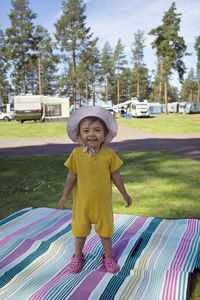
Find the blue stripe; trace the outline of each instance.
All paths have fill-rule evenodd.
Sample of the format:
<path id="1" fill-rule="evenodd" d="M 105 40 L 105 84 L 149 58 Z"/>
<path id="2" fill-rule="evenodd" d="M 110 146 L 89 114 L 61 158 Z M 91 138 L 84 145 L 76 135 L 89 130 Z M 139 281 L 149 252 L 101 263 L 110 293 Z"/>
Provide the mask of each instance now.
<path id="1" fill-rule="evenodd" d="M 66 228 L 59 232 L 48 240 L 46 241 L 42 241 L 40 245 L 37 250 L 36 250 L 19 263 L 15 266 L 6 272 L 4 274 L 1 278 L 0 276 L 0 288 L 1 288 L 7 284 L 13 277 L 19 273 L 24 269 L 36 259 L 40 256 L 41 256 L 46 252 L 47 252 L 51 244 L 61 237 L 63 235 L 70 231 L 71 231 L 71 222 Z"/>
<path id="2" fill-rule="evenodd" d="M 118 273 L 117 275 L 113 276 L 108 284 L 105 289 L 100 298 L 101 300 L 110 299 L 108 300 L 114 299 L 115 296 L 117 292 L 123 283 L 124 281 L 130 273 L 130 270 L 132 270 L 137 260 L 141 254 L 141 253 L 146 246 L 153 233 L 157 228 L 162 221 L 162 219 L 158 218 L 154 218 L 151 222 L 147 228 L 138 238 L 136 242 L 133 246 L 128 256 L 124 265 Z M 140 247 L 133 257 L 131 256 L 137 244 L 138 244 L 141 239 Z"/>
<path id="3" fill-rule="evenodd" d="M 25 210 L 19 211 L 10 216 L 6 218 L 1 221 L 0 222 L 0 226 L 1 226 L 21 216 L 34 209 L 38 209 L 36 207 L 32 207 L 30 208 Z"/>

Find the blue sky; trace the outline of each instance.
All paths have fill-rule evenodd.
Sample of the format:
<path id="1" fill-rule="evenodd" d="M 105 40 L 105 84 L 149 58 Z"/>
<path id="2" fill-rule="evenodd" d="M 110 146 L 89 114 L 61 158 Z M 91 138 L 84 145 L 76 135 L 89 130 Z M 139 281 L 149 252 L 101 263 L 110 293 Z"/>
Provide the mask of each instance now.
<path id="1" fill-rule="evenodd" d="M 99 37 L 98 47 L 101 49 L 107 40 L 113 49 L 115 48 L 119 38 L 121 38 L 122 43 L 125 47 L 125 51 L 128 60 L 131 55 L 131 49 L 134 39 L 134 35 L 139 29 L 144 32 L 145 42 L 146 46 L 144 50 L 144 62 L 150 71 L 156 68 L 156 59 L 155 52 L 151 47 L 151 43 L 154 37 L 147 35 L 150 30 L 162 24 L 162 18 L 165 12 L 170 8 L 172 1 L 166 0 L 85 0 L 86 4 L 87 26 L 90 27 L 94 37 Z M 200 36 L 200 0 L 176 0 L 176 12 L 182 14 L 181 29 L 179 33 L 184 39 L 188 48 L 186 49 L 193 55 L 183 58 L 188 71 L 191 67 L 196 68 L 197 57 L 194 48 L 195 37 Z M 62 12 L 62 0 L 29 0 L 29 5 L 33 12 L 37 13 L 36 24 L 40 24 L 53 34 L 55 29 L 54 24 L 60 16 Z M 11 8 L 10 0 L 0 0 L 0 26 L 3 30 L 10 25 L 8 15 Z M 180 88 L 176 75 L 174 75 L 171 83 Z"/>

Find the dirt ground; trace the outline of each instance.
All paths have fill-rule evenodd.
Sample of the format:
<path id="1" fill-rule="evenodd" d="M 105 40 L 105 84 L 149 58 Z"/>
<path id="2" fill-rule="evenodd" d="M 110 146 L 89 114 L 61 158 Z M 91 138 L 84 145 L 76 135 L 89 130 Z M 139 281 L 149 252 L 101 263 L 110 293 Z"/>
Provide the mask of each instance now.
<path id="1" fill-rule="evenodd" d="M 121 125 L 118 125 L 118 134 L 109 145 L 112 148 L 117 152 L 142 151 L 152 151 L 168 150 L 196 160 L 200 160 L 200 134 L 166 134 L 161 135 L 148 133 Z M 41 155 L 66 154 L 71 152 L 78 144 L 73 143 L 67 136 L 62 137 L 40 138 L 4 138 L 0 139 L 0 156 L 18 156 Z"/>

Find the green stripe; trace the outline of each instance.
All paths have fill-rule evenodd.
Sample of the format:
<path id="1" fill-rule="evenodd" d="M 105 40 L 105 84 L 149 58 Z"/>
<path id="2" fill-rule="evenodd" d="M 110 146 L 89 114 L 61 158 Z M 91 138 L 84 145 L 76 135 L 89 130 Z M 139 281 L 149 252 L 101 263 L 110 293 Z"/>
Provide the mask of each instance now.
<path id="1" fill-rule="evenodd" d="M 6 285 L 10 281 L 19 273 L 29 265 L 36 259 L 40 256 L 41 256 L 46 252 L 47 252 L 51 244 L 52 243 L 58 239 L 63 235 L 70 231 L 71 231 L 71 224 L 68 225 L 68 226 L 61 231 L 59 232 L 48 240 L 46 241 L 42 241 L 40 245 L 37 250 L 36 250 L 19 263 L 12 268 L 6 272 L 4 274 L 1 278 L 0 283 L 0 288 L 1 288 Z"/>
<path id="2" fill-rule="evenodd" d="M 36 209 L 35 207 L 31 207 L 31 208 L 24 210 L 19 211 L 10 216 L 6 218 L 1 221 L 0 222 L 0 226 L 1 226 L 21 216 L 34 209 Z"/>
<path id="3" fill-rule="evenodd" d="M 137 260 L 141 254 L 141 253 L 146 246 L 150 239 L 152 235 L 159 225 L 163 220 L 159 218 L 154 218 L 149 225 L 145 231 L 140 235 L 135 243 L 132 248 L 128 256 L 124 265 L 118 273 L 117 275 L 113 276 L 109 283 L 106 287 L 100 298 L 102 300 L 109 299 L 114 299 L 114 297 L 124 281 L 130 273 L 130 270 L 132 270 Z M 135 248 L 135 244 L 136 246 L 141 238 L 143 240 L 142 241 L 138 250 L 134 256 L 132 257 L 131 255 Z"/>

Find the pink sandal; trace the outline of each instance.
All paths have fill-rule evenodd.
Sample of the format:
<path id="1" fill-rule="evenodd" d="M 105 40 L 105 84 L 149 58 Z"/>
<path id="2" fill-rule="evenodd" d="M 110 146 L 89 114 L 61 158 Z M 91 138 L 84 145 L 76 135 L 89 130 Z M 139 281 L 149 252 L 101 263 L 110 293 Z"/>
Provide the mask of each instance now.
<path id="1" fill-rule="evenodd" d="M 116 262 L 115 262 L 113 258 L 105 258 L 105 253 L 102 258 L 102 262 L 107 272 L 115 274 L 116 273 L 119 271 L 119 267 Z"/>
<path id="2" fill-rule="evenodd" d="M 74 273 L 79 273 L 82 269 L 84 262 L 84 256 L 81 257 L 83 258 L 75 257 L 75 256 L 74 254 L 69 265 L 67 269 L 68 272 L 72 273 L 76 274 Z"/>

